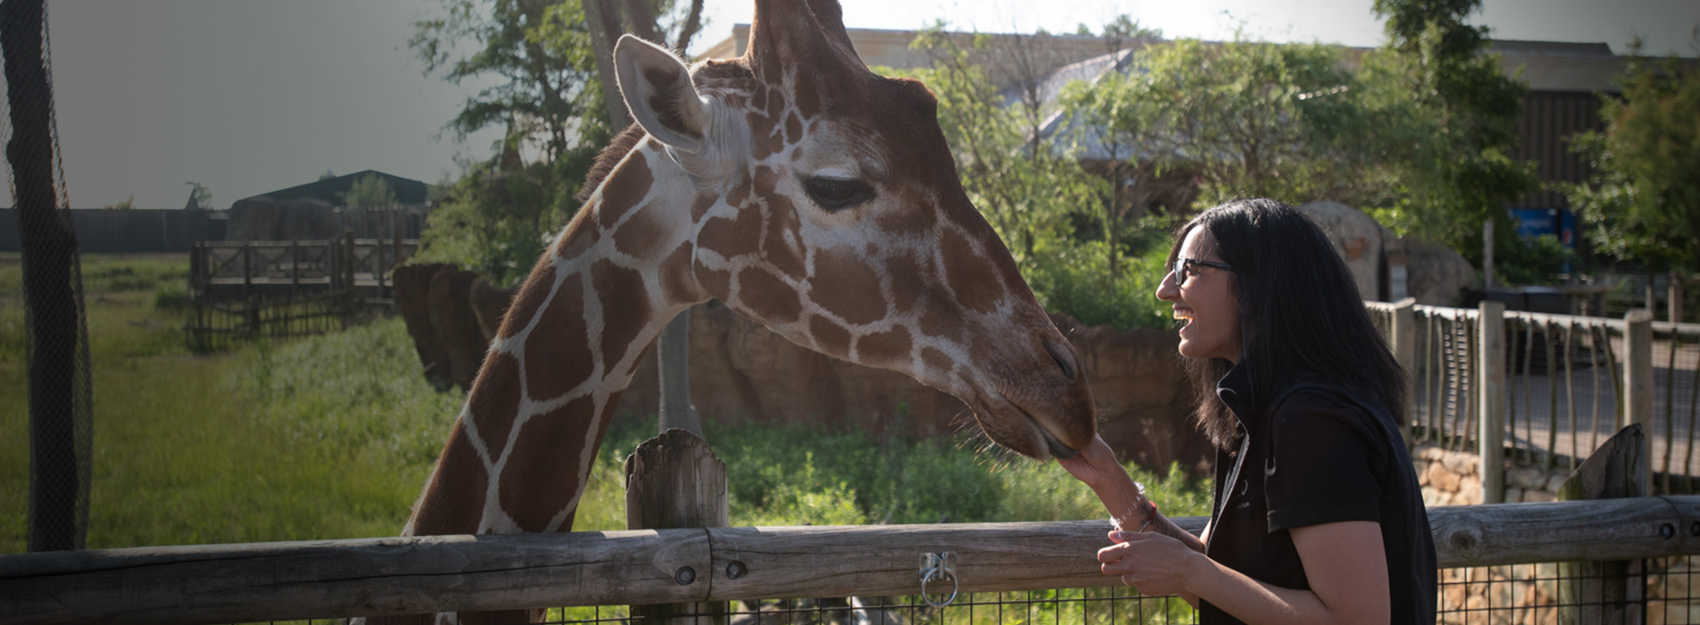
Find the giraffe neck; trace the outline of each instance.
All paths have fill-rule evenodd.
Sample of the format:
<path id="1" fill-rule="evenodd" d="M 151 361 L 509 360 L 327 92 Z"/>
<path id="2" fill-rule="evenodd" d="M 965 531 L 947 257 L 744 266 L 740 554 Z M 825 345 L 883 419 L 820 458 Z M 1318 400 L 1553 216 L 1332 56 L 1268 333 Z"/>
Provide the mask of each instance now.
<path id="1" fill-rule="evenodd" d="M 699 191 L 656 142 L 644 140 L 625 157 L 543 257 L 521 287 L 473 385 L 448 442 L 404 532 L 408 535 L 568 531 L 613 411 L 643 355 L 669 319 L 692 304 L 709 298 L 692 276 L 692 205 Z"/>

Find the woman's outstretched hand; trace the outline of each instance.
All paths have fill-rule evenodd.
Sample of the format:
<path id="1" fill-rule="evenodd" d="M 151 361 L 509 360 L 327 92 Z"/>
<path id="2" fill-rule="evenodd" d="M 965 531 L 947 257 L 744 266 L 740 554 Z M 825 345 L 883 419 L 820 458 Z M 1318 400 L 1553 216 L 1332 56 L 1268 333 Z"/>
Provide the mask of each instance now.
<path id="1" fill-rule="evenodd" d="M 1114 453 L 1100 436 L 1095 436 L 1092 442 L 1078 454 L 1068 459 L 1059 459 L 1059 463 L 1073 476 L 1094 490 L 1099 491 L 1118 478 L 1131 480 L 1116 459 Z"/>

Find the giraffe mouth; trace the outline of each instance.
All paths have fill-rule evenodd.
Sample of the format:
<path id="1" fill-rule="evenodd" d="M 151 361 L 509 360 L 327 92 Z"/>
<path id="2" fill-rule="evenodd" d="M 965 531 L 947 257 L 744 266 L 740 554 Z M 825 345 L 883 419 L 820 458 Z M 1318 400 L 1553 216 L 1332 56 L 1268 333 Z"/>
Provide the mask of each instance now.
<path id="1" fill-rule="evenodd" d="M 1019 403 L 1012 400 L 1001 393 L 996 393 L 996 397 L 1020 414 L 1028 426 L 1037 432 L 1039 440 L 1050 455 L 1060 459 L 1066 459 L 1073 458 L 1080 451 L 1065 444 L 1045 426 L 1043 422 L 1035 416 Z M 1018 448 L 1003 441 L 997 441 L 1005 446 L 1027 455 L 1037 455 Z M 982 406 L 982 411 L 989 415 L 994 413 L 990 406 Z M 992 430 L 983 426 L 989 436 Z"/>

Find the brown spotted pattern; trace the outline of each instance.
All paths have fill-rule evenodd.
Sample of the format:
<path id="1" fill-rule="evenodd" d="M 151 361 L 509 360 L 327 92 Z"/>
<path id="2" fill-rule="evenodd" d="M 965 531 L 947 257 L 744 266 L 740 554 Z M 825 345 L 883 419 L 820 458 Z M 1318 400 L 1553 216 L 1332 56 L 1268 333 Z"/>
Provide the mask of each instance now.
<path id="1" fill-rule="evenodd" d="M 1083 382 L 1068 381 L 1042 343 L 1068 344 L 1035 303 L 1005 249 L 963 194 L 936 118 L 936 101 L 918 82 L 875 77 L 853 57 L 833 0 L 758 0 L 748 54 L 740 60 L 703 62 L 692 71 L 692 86 L 712 110 L 702 115 L 678 115 L 691 98 L 649 103 L 670 127 L 695 119 L 717 120 L 704 128 L 672 128 L 700 138 L 705 149 L 680 152 L 629 130 L 595 167 L 584 206 L 520 289 L 408 526 L 410 534 L 568 531 L 590 467 L 621 392 L 665 322 L 690 305 L 714 297 L 796 342 L 829 355 L 902 372 L 964 399 L 994 440 L 1032 457 L 1086 445 L 1093 433 L 1091 397 Z M 863 204 L 827 209 L 808 193 L 818 179 L 859 181 L 874 192 Z M 645 68 L 648 81 L 678 85 L 678 74 Z"/>

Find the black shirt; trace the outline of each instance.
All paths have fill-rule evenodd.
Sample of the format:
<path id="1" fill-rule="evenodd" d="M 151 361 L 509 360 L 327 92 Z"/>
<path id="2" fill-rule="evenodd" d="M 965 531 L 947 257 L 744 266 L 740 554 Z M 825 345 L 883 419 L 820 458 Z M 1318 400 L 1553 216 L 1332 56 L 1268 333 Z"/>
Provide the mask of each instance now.
<path id="1" fill-rule="evenodd" d="M 1216 465 L 1216 504 L 1206 553 L 1210 558 L 1255 579 L 1283 588 L 1309 589 L 1308 580 L 1289 532 L 1293 528 L 1343 521 L 1379 522 L 1388 563 L 1392 614 L 1391 623 L 1432 625 L 1436 619 L 1437 567 L 1432 535 L 1415 473 L 1399 430 L 1389 411 L 1374 394 L 1330 383 L 1315 376 L 1300 376 L 1261 398 L 1252 388 L 1249 371 L 1237 366 L 1218 385 L 1217 394 L 1243 425 L 1236 451 L 1218 451 Z M 1200 624 L 1241 623 L 1207 602 L 1200 602 Z"/>

